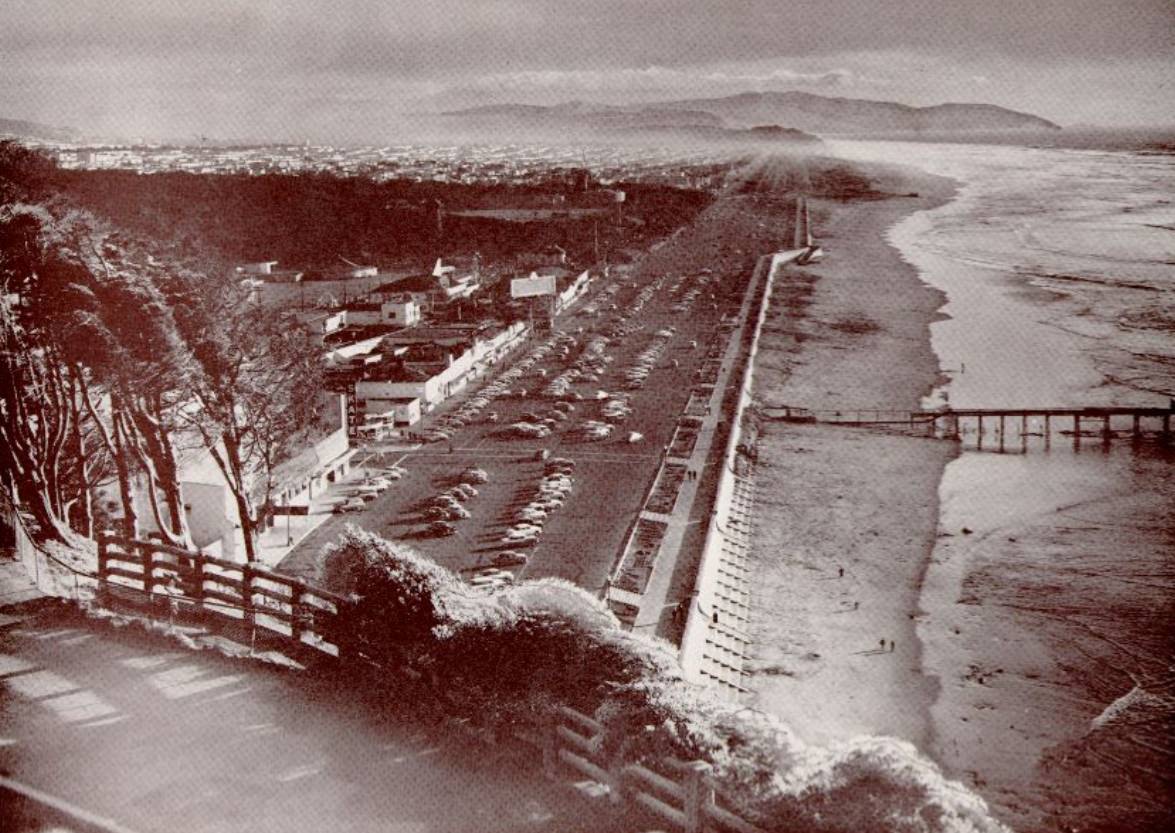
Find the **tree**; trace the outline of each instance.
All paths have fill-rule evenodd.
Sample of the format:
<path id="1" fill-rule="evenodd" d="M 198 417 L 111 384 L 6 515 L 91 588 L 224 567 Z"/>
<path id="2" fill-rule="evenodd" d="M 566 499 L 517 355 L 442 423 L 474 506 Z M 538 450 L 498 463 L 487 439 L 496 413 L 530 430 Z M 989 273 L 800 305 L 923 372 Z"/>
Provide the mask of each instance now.
<path id="1" fill-rule="evenodd" d="M 89 537 L 93 530 L 92 494 L 114 469 L 123 506 L 123 532 L 131 537 L 138 535 L 135 482 L 142 473 L 157 528 L 171 544 L 190 545 L 178 483 L 171 423 L 188 360 L 166 303 L 154 282 L 157 265 L 120 241 L 110 229 L 88 215 L 64 207 L 7 205 L 0 216 L 0 240 L 3 244 L 4 348 L 3 429 L 8 448 L 4 461 L 9 480 L 45 535 L 57 538 L 66 526 Z M 160 511 L 161 493 L 168 513 Z"/>
<path id="2" fill-rule="evenodd" d="M 75 379 L 68 371 L 38 299 L 44 276 L 60 265 L 45 246 L 42 232 L 52 221 L 46 211 L 22 204 L 0 206 L 0 465 L 12 502 L 29 510 L 39 536 L 48 540 L 69 541 L 71 507 L 77 503 L 77 493 L 70 494 L 69 471 L 78 469 L 68 461 L 71 454 L 85 455 L 85 448 L 78 447 L 82 437 Z M 80 479 L 83 484 L 89 479 L 84 475 Z"/>
<path id="3" fill-rule="evenodd" d="M 203 292 L 187 294 L 186 303 L 177 308 L 177 316 L 198 369 L 190 378 L 191 397 L 198 406 L 185 413 L 224 476 L 234 497 L 248 561 L 256 560 L 257 537 L 271 507 L 276 469 L 299 437 L 318 422 L 318 392 L 321 388 L 321 372 L 317 352 L 301 331 L 288 329 L 268 311 L 253 304 L 241 289 L 225 280 L 213 290 L 206 275 Z"/>

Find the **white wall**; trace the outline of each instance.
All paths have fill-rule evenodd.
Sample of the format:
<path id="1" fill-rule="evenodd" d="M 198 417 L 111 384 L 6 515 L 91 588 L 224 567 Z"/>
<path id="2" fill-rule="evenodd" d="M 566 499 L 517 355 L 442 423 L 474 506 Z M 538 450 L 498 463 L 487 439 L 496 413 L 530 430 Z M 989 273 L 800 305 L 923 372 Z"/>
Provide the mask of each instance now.
<path id="1" fill-rule="evenodd" d="M 419 323 L 421 319 L 420 305 L 414 300 L 406 301 L 385 301 L 381 306 L 381 312 L 382 322 L 407 327 Z"/>

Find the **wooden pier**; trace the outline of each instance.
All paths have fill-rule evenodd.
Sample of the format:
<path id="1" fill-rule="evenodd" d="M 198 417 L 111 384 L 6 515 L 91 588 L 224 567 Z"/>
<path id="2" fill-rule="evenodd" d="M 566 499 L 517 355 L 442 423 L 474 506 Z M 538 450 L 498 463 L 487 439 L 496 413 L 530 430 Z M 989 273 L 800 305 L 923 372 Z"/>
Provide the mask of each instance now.
<path id="1" fill-rule="evenodd" d="M 994 447 L 1004 451 L 1009 445 L 1019 444 L 1023 449 L 1032 437 L 1042 438 L 1047 448 L 1054 433 L 1069 436 L 1078 447 L 1084 439 L 1100 439 L 1104 444 L 1116 439 L 1128 438 L 1135 442 L 1151 437 L 1168 444 L 1172 438 L 1172 418 L 1175 414 L 1175 402 L 1172 407 L 1104 406 L 1054 408 L 948 409 L 933 411 L 902 411 L 869 409 L 817 410 L 785 406 L 766 406 L 761 410 L 766 418 L 788 422 L 883 427 L 940 438 L 970 440 L 981 449 Z"/>

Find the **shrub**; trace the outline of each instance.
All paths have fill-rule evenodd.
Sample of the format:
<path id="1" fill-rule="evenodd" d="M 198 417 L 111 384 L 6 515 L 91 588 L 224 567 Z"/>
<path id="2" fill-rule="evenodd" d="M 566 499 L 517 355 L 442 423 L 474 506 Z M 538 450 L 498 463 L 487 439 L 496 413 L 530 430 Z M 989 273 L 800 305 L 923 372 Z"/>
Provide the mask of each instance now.
<path id="1" fill-rule="evenodd" d="M 446 601 L 456 602 L 462 585 L 452 573 L 407 548 L 394 545 L 376 535 L 349 525 L 339 541 L 326 549 L 321 558 L 321 565 L 327 587 L 337 593 L 356 595 L 359 602 L 340 611 L 340 632 L 346 635 L 347 648 L 375 658 L 405 653 L 413 657 L 428 649 L 434 639 L 433 630 L 449 619 L 444 607 Z"/>

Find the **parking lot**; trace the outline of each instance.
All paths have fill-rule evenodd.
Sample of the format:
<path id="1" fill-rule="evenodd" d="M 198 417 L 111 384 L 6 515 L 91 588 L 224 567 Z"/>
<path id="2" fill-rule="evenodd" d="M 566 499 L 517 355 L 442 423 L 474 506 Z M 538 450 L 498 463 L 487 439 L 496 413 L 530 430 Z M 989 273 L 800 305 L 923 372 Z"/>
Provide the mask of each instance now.
<path id="1" fill-rule="evenodd" d="M 601 589 L 689 397 L 690 389 L 724 313 L 733 309 L 745 276 L 699 273 L 655 276 L 649 283 L 629 278 L 610 279 L 574 311 L 560 319 L 552 332 L 535 336 L 495 378 L 456 399 L 419 429 L 427 440 L 419 449 L 382 459 L 384 466 L 400 458 L 403 475 L 359 512 L 334 517 L 308 536 L 282 564 L 283 570 L 311 576 L 316 554 L 349 520 L 391 539 L 404 540 L 453 570 L 464 571 L 489 564 L 502 551 L 522 552 L 528 562 L 512 569 L 526 577 L 559 576 L 592 590 Z M 471 467 L 481 473 L 450 500 L 438 501 Z M 524 534 L 526 522 L 540 527 L 537 537 Z M 554 460 L 566 460 L 557 473 L 549 470 Z"/>
<path id="2" fill-rule="evenodd" d="M 348 522 L 410 545 L 467 578 L 505 552 L 522 554 L 527 562 L 507 568 L 515 577 L 562 577 L 594 592 L 603 588 L 670 443 L 689 443 L 688 431 L 673 437 L 714 346 L 722 342 L 721 321 L 737 310 L 754 263 L 751 245 L 770 246 L 751 242 L 745 250 L 719 244 L 732 226 L 710 229 L 678 245 L 687 250 L 709 249 L 711 258 L 674 256 L 671 251 L 648 257 L 629 274 L 613 274 L 555 323 L 552 332 L 536 334 L 503 364 L 500 372 L 451 400 L 413 428 L 428 440 L 410 451 L 370 458 L 375 469 L 399 460 L 404 474 L 362 511 L 334 517 L 305 538 L 280 565 L 283 572 L 315 578 L 317 556 Z M 483 474 L 459 495 L 452 491 L 470 468 Z M 689 272 L 657 268 L 690 262 Z M 571 461 L 552 472 L 550 463 L 557 459 Z"/>

